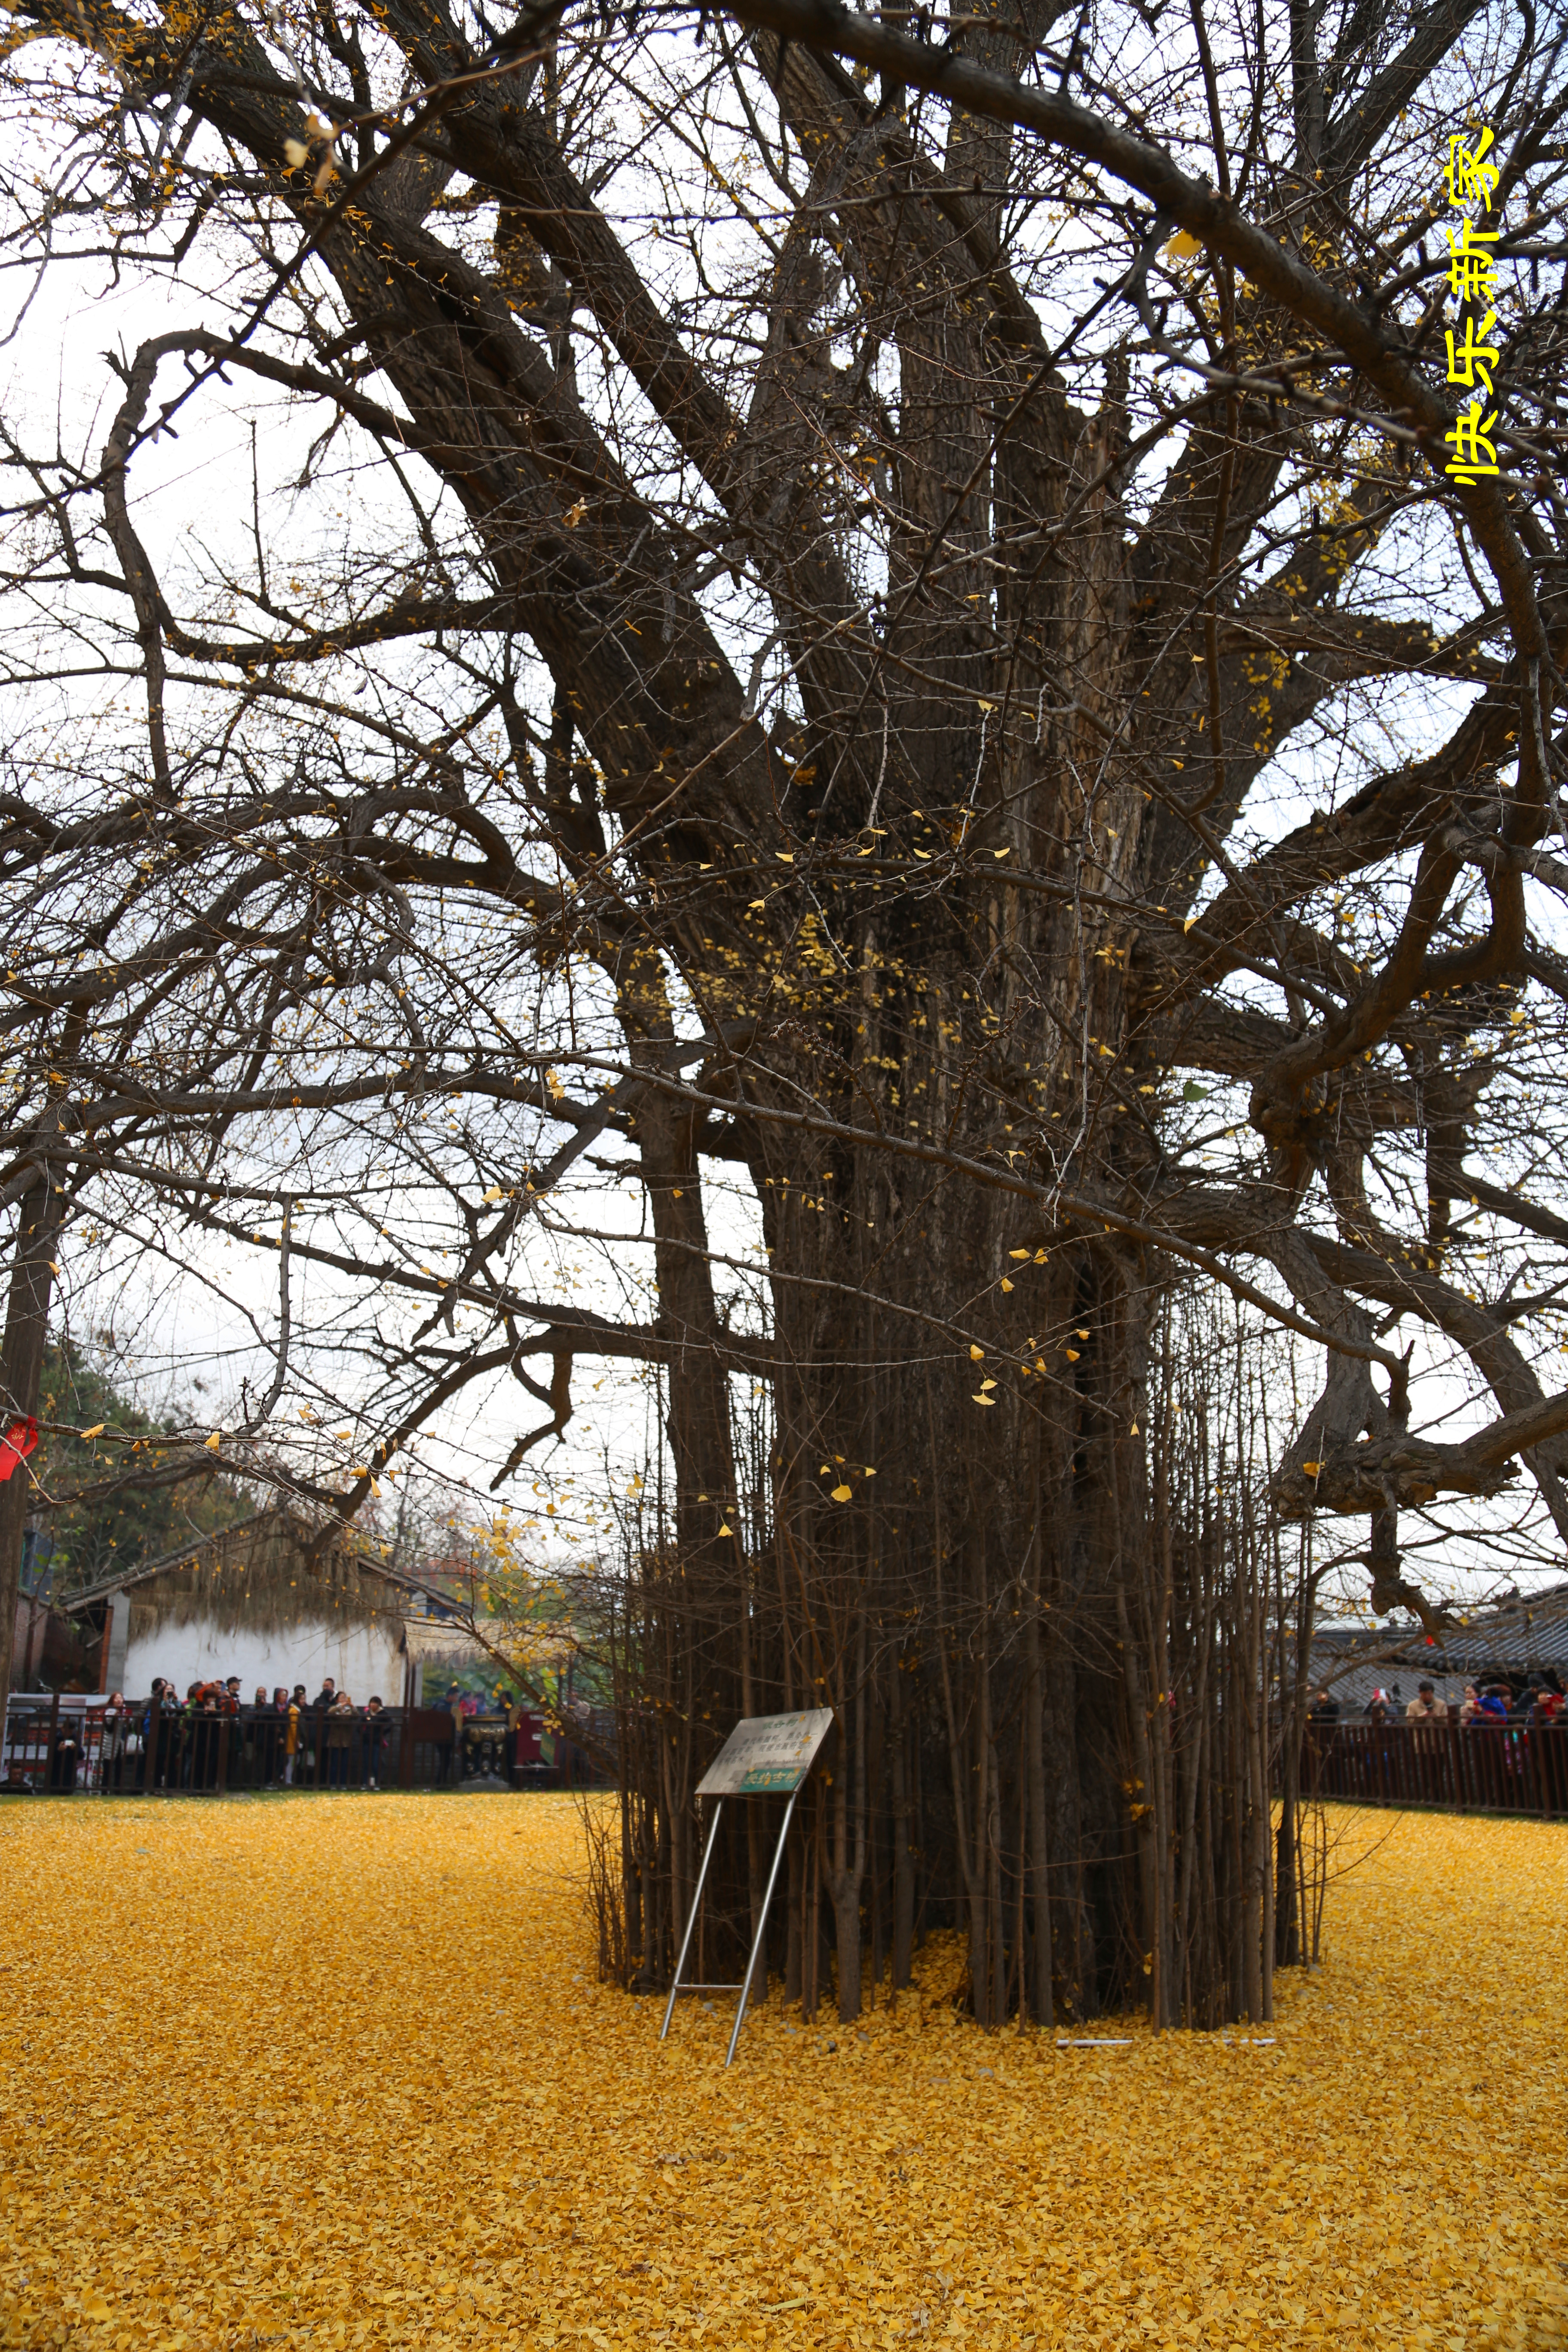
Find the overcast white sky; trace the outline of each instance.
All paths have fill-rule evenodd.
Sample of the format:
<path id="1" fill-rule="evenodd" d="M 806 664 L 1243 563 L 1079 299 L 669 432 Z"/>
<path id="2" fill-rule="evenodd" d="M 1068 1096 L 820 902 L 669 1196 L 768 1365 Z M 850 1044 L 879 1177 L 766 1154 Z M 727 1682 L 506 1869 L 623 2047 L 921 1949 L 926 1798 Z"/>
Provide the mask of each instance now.
<path id="1" fill-rule="evenodd" d="M 348 549 L 363 564 L 404 543 L 406 518 L 380 477 L 360 471 L 351 445 L 304 494 L 289 489 L 323 418 L 248 383 L 205 392 L 181 416 L 179 435 L 137 455 L 132 480 L 135 521 L 171 591 L 216 565 L 246 575 L 251 563 L 251 453 L 268 488 L 260 521 L 270 561 L 305 572 Z M 66 1246 L 63 1288 L 72 1331 L 80 1338 L 112 1328 L 142 1400 L 187 1409 L 226 1430 L 239 1417 L 241 1381 L 265 1388 L 278 1275 L 275 1252 L 178 1243 L 187 1272 L 153 1252 L 85 1242 L 79 1234 Z M 151 270 L 113 275 L 102 260 L 56 268 L 37 288 L 9 279 L 13 310 L 26 291 L 30 306 L 0 353 L 5 412 L 18 439 L 53 439 L 91 464 L 121 394 L 102 354 L 174 326 L 226 327 L 238 283 L 227 255 L 198 243 L 178 284 Z M 1308 807 L 1342 801 L 1377 763 L 1417 754 L 1447 732 L 1468 697 L 1458 686 L 1407 683 L 1361 691 L 1366 710 L 1352 759 L 1331 735 L 1300 742 L 1267 774 L 1247 810 L 1247 838 L 1258 844 L 1298 823 Z M 508 1496 L 525 1504 L 572 1496 L 574 1534 L 593 1539 L 605 1529 L 608 1495 L 623 1494 L 654 1445 L 650 1384 L 631 1367 L 582 1359 L 574 1382 L 577 1412 L 563 1444 L 538 1454 Z M 587 1175 L 564 1186 L 512 1270 L 517 1286 L 618 1315 L 648 1310 L 648 1255 L 632 1245 L 642 1221 L 636 1188 Z M 509 1381 L 467 1391 L 414 1450 L 432 1495 L 443 1488 L 458 1507 L 489 1507 L 488 1484 L 519 1431 L 546 1416 Z M 1379 606 L 1438 618 L 1468 606 L 1468 591 L 1428 527 L 1415 525 L 1381 548 L 1368 589 Z M 333 1384 L 325 1346 L 346 1297 L 339 1279 L 295 1260 L 291 1303 L 300 1340 L 294 1374 L 277 1417 L 300 1433 L 302 1410 L 321 1413 L 321 1428 L 354 1426 L 327 1411 L 313 1369 Z M 1556 1566 L 1536 1532 L 1510 1531 L 1511 1507 L 1474 1508 L 1474 1540 L 1440 1546 L 1430 1573 L 1475 1589 L 1517 1572 L 1527 1581 Z M 1491 1412 L 1468 1364 L 1428 1330 L 1405 1325 L 1394 1344 L 1416 1339 L 1418 1418 L 1454 1438 Z M 129 726 L 124 683 L 76 682 L 33 703 L 37 743 L 99 722 L 116 738 Z M 710 1237 L 721 1254 L 760 1264 L 760 1218 L 738 1170 L 727 1165 L 709 1171 Z M 665 274 L 680 267 L 669 239 L 655 250 L 650 185 L 628 163 L 601 197 L 624 214 L 627 238 Z M 1187 1132 L 1215 1130 L 1203 1158 L 1219 1172 L 1244 1106 L 1219 1088 L 1187 1115 Z M 745 676 L 759 619 L 720 579 L 710 605 Z M 623 1244 L 576 1244 L 544 1228 L 557 1219 L 626 1234 Z M 720 1272 L 748 1321 L 764 1310 L 742 1303 L 741 1276 Z M 395 689 L 402 656 L 383 652 L 376 667 Z M 582 381 L 589 400 L 603 397 L 585 348 Z M 321 1440 L 327 1460 L 355 1453 L 356 1441 Z M 1055 324 L 1081 278 L 1064 271 Z M 1337 1522 L 1323 1540 L 1356 1543 L 1357 1529 Z M 437 486 L 409 460 L 434 502 Z M 1315 1361 L 1300 1376 L 1315 1393 Z"/>

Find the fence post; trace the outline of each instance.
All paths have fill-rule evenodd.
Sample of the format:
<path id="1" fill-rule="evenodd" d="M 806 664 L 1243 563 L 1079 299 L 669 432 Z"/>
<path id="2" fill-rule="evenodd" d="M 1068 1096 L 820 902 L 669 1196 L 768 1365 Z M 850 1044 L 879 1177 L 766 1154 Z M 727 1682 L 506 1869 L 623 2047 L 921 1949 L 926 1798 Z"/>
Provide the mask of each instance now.
<path id="1" fill-rule="evenodd" d="M 226 1794 L 230 1725 L 235 1719 L 226 1712 L 219 1719 L 219 1739 L 216 1773 L 216 1794 Z"/>
<path id="2" fill-rule="evenodd" d="M 322 1783 L 325 1739 L 324 1729 L 326 1717 L 325 1711 L 319 1707 L 314 1710 L 316 1720 L 314 1759 L 314 1785 L 319 1792 Z"/>
<path id="3" fill-rule="evenodd" d="M 399 1730 L 398 1786 L 405 1790 L 412 1786 L 413 1769 L 413 1748 L 412 1707 L 405 1706 L 402 1711 Z"/>

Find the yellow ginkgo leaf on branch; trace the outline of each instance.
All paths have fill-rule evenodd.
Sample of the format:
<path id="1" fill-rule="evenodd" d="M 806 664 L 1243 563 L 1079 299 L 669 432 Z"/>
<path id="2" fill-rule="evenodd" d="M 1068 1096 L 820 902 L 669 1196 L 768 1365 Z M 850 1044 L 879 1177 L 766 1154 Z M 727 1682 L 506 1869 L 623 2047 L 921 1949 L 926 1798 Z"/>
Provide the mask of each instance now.
<path id="1" fill-rule="evenodd" d="M 831 1498 L 837 1502 L 842 1503 L 851 1499 L 852 1491 L 847 1484 L 841 1483 L 831 1491 Z"/>

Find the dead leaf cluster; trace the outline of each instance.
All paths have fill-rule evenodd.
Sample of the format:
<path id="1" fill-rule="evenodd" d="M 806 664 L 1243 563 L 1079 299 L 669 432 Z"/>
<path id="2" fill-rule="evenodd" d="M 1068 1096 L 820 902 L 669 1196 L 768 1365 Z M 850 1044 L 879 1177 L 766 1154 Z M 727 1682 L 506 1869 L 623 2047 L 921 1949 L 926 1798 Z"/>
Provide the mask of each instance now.
<path id="1" fill-rule="evenodd" d="M 952 1950 L 928 1945 L 921 1987 L 853 2028 L 805 2027 L 775 2000 L 748 2024 L 735 2069 L 721 2069 L 729 2004 L 684 2003 L 668 2043 L 657 2041 L 661 2005 L 596 1985 L 574 1883 L 582 1832 L 569 1799 L 409 1795 L 241 1804 L 32 1803 L 0 1815 L 0 2344 L 107 2352 L 497 2347 L 540 2352 L 645 2347 L 883 2347 L 940 2341 L 1024 2352 L 1141 2347 L 1549 2347 L 1568 2341 L 1561 2082 L 1567 1948 L 1556 1916 L 1568 1829 L 1521 1821 L 1345 1815 L 1322 1971 L 1282 1978 L 1278 2023 L 1213 2039 L 1118 2024 L 988 2037 L 952 2015 Z M 1083 2032 L 1131 2037 L 1122 2047 L 1057 2047 Z"/>

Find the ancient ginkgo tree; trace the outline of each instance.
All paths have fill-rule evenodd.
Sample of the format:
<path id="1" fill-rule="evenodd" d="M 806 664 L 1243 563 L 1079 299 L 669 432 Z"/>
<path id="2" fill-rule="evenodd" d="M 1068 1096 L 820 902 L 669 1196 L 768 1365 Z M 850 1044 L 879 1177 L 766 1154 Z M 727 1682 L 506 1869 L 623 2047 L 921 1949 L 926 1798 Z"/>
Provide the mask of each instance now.
<path id="1" fill-rule="evenodd" d="M 668 1970 L 695 1871 L 694 1780 L 733 1714 L 827 1703 L 838 1726 L 780 1927 L 791 1985 L 811 1998 L 830 1948 L 844 2016 L 862 2002 L 864 1947 L 901 1981 L 921 1921 L 963 1923 L 977 2014 L 1150 1998 L 1160 2020 L 1265 2011 L 1271 1949 L 1268 1659 L 1289 1521 L 1350 1514 L 1378 1608 L 1435 1609 L 1407 1552 L 1529 1475 L 1544 1556 L 1568 1535 L 1568 1401 L 1542 1370 L 1560 1329 L 1561 814 L 1564 61 L 1550 21 L 1460 0 L 1405 18 L 1386 3 L 845 12 L 812 0 L 497 16 L 467 0 L 15 0 L 6 257 L 46 289 L 10 345 L 36 366 L 70 287 L 144 289 L 150 331 L 105 361 L 106 426 L 38 402 L 8 423 L 7 1197 L 19 1204 L 5 1366 L 12 1411 L 30 1413 L 55 1267 L 89 1246 L 272 1253 L 271 1382 L 234 1409 L 223 1455 L 342 1516 L 472 1382 L 525 1380 L 536 1395 L 498 1486 L 567 1425 L 581 1359 L 656 1368 L 668 1507 L 633 1531 L 617 1606 L 630 1947 L 649 1980 Z M 1287 1331 L 1321 1375 L 1300 1400 L 1200 1361 L 1177 1283 Z M 765 1841 L 753 1817 L 719 1866 L 715 1950 L 756 1910 Z M 347 1393 L 378 1433 L 337 1462 L 313 1426 Z M 597 1245 L 625 1297 L 573 1300 L 565 1259 Z M 221 457 L 230 495 L 184 488 L 167 437 Z M 331 1285 L 330 1316 L 290 1319 L 290 1275 Z M 737 1379 L 766 1398 L 762 1436 L 738 1453 Z M 25 1482 L 11 1481 L 0 1533 L 14 1554 Z"/>

